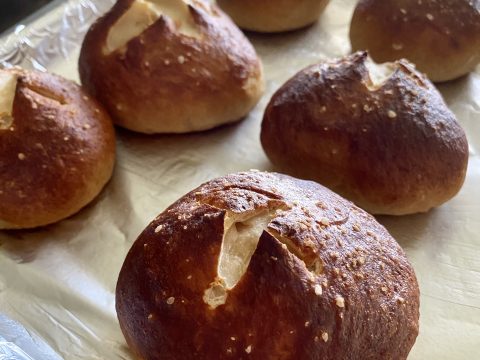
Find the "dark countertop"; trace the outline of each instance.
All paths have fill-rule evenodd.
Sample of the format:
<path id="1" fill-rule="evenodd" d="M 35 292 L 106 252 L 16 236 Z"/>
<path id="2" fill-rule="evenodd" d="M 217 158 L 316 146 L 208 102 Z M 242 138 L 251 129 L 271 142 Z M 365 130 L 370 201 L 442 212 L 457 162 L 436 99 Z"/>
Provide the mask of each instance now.
<path id="1" fill-rule="evenodd" d="M 0 33 L 12 27 L 44 6 L 53 1 L 54 0 L 1 0 L 2 8 L 0 14 Z"/>

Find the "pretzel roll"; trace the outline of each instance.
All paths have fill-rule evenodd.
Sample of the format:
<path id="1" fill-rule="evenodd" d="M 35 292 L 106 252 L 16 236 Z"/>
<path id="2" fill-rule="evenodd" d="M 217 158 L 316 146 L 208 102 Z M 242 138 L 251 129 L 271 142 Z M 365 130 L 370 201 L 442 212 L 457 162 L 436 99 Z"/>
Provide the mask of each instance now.
<path id="1" fill-rule="evenodd" d="M 0 70 L 0 229 L 9 229 L 32 228 L 53 223 L 65 218 L 77 212 L 96 197 L 112 175 L 115 157 L 115 136 L 111 119 L 99 104 L 83 92 L 81 88 L 72 82 L 55 75 L 15 68 Z"/>
<path id="2" fill-rule="evenodd" d="M 439 1 L 423 0 L 359 0 L 351 22 L 350 35 L 353 50 L 368 50 L 374 60 L 378 62 L 385 62 L 405 58 L 416 64 L 417 68 L 422 72 L 426 73 L 433 82 L 440 82 L 455 79 L 473 71 L 480 61 L 480 0 L 443 0 Z"/>
<path id="3" fill-rule="evenodd" d="M 230 15 L 237 25 L 243 29 L 248 30 L 271 33 L 289 31 L 304 27 L 316 22 L 330 0 L 217 0 L 218 5 Z"/>
<path id="4" fill-rule="evenodd" d="M 165 359 L 327 359 L 406 359 L 418 333 L 419 305 L 419 291 L 414 272 L 398 244 L 372 216 L 320 185 L 273 173 L 247 172 L 227 176 L 210 181 L 180 199 L 154 220 L 139 237 L 128 254 L 119 276 L 116 295 L 117 312 L 121 327 L 129 345 L 138 359 L 150 360 Z"/>
<path id="5" fill-rule="evenodd" d="M 82 82 L 89 92 L 103 103 L 117 124 L 128 129 L 144 133 L 181 133 L 205 130 L 224 124 L 236 121 L 247 115 L 261 97 L 264 87 L 261 63 L 249 41 L 224 13 L 215 6 L 201 0 L 119 0 L 108 13 L 97 21 L 87 33 L 81 51 L 79 62 L 80 75 Z"/>
<path id="6" fill-rule="evenodd" d="M 465 133 L 433 84 L 405 60 L 380 65 L 367 61 L 367 53 L 360 52 L 345 58 L 312 66 L 301 71 L 278 90 L 271 100 L 266 110 L 262 126 L 261 140 L 264 148 L 271 161 L 286 172 L 297 176 L 316 180 L 349 199 L 373 214 L 401 215 L 427 211 L 446 202 L 458 193 L 463 184 L 466 175 L 468 159 L 468 145 Z"/>

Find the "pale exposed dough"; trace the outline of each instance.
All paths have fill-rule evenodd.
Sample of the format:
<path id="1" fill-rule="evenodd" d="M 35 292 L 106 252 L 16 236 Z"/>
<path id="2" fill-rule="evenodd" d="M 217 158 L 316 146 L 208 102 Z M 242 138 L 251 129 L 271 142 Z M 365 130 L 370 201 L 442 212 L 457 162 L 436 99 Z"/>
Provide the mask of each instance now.
<path id="1" fill-rule="evenodd" d="M 203 299 L 211 308 L 215 308 L 221 305 L 225 304 L 228 294 L 227 292 L 235 287 L 245 273 L 258 244 L 261 235 L 274 216 L 274 212 L 262 211 L 250 215 L 246 218 L 230 214 L 225 217 L 225 231 L 218 263 L 218 275 L 217 279 L 205 292 Z"/>
<path id="2" fill-rule="evenodd" d="M 369 73 L 370 83 L 366 83 L 368 89 L 372 91 L 379 89 L 393 74 L 398 67 L 398 65 L 389 62 L 381 64 L 375 63 L 369 56 L 365 64 Z"/>
<path id="3" fill-rule="evenodd" d="M 10 72 L 0 70 L 0 129 L 6 129 L 10 127 L 13 121 L 12 115 L 13 109 L 13 105 L 16 91 L 17 81 L 17 75 Z"/>
<path id="4" fill-rule="evenodd" d="M 132 39 L 138 36 L 158 20 L 162 15 L 171 19 L 176 26 L 178 31 L 183 34 L 190 37 L 199 38 L 200 34 L 192 17 L 189 8 L 190 0 L 135 0 L 129 8 L 110 29 L 103 52 L 105 56 L 123 47 Z"/>

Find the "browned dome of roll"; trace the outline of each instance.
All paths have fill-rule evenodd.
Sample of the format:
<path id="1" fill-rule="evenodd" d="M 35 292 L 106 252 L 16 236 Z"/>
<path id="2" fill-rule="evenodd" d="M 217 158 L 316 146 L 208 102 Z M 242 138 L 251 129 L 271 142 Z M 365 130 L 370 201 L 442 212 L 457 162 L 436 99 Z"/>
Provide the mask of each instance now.
<path id="1" fill-rule="evenodd" d="M 295 30 L 309 25 L 316 22 L 330 0 L 217 0 L 218 5 L 232 18 L 239 27 L 248 30 L 262 32 L 281 32 Z"/>
<path id="2" fill-rule="evenodd" d="M 139 359 L 293 359 L 406 359 L 418 333 L 419 305 L 419 291 L 414 272 L 403 251 L 389 234 L 372 216 L 320 185 L 273 173 L 245 172 L 212 180 L 181 198 L 153 221 L 139 237 L 128 254 L 119 276 L 116 293 L 116 306 L 121 328 L 131 349 Z"/>
<path id="3" fill-rule="evenodd" d="M 0 229 L 31 228 L 54 223 L 75 213 L 94 199 L 109 179 L 112 173 L 115 155 L 115 136 L 111 120 L 101 106 L 94 100 L 86 95 L 81 88 L 72 82 L 52 74 L 16 69 L 0 70 L 0 130 Z"/>
<path id="4" fill-rule="evenodd" d="M 359 52 L 345 58 L 312 66 L 301 71 L 279 89 L 272 98 L 266 110 L 262 126 L 261 140 L 266 153 L 273 163 L 288 173 L 304 178 L 313 179 L 327 186 L 372 213 L 381 214 L 400 215 L 427 211 L 451 199 L 462 187 L 466 174 L 468 159 L 468 143 L 464 132 L 434 86 L 408 62 L 402 61 L 381 66 L 373 64 L 367 66 L 367 54 Z"/>
<path id="5" fill-rule="evenodd" d="M 264 83 L 261 63 L 249 41 L 224 13 L 215 6 L 202 0 L 119 0 L 108 13 L 97 21 L 90 29 L 85 38 L 80 55 L 79 66 L 81 80 L 90 93 L 103 103 L 117 124 L 131 130 L 146 133 L 180 133 L 204 130 L 241 119 L 253 108 L 263 93 Z"/>
<path id="6" fill-rule="evenodd" d="M 462 76 L 475 69 L 480 61 L 480 0 L 444 0 L 440 1 L 396 0 L 359 0 L 351 22 L 350 35 L 353 50 L 368 50 L 374 60 L 378 62 L 384 62 L 405 58 L 415 63 L 418 69 L 427 74 L 432 81 L 438 82 L 451 80 Z"/>

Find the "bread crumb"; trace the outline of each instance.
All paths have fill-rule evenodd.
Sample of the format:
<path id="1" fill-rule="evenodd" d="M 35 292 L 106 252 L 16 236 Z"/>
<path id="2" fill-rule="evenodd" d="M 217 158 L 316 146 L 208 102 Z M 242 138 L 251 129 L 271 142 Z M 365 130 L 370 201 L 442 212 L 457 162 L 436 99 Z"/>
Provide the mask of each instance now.
<path id="1" fill-rule="evenodd" d="M 250 354 L 252 350 L 252 345 L 249 345 L 249 347 L 248 345 L 246 349 L 245 347 L 245 352 L 248 354 Z"/>
<path id="2" fill-rule="evenodd" d="M 154 315 L 153 314 L 149 314 L 148 316 L 148 320 L 152 320 Z"/>
<path id="3" fill-rule="evenodd" d="M 402 45 L 404 44 L 398 43 L 393 43 L 392 46 L 393 49 L 397 51 L 402 50 L 404 46 Z"/>
<path id="4" fill-rule="evenodd" d="M 324 342 L 327 342 L 329 338 L 329 336 L 327 332 L 323 332 L 322 335 L 321 335 Z"/>
<path id="5" fill-rule="evenodd" d="M 339 295 L 338 295 L 335 300 L 337 307 L 342 308 L 346 307 L 345 306 L 345 301 L 343 297 Z"/>
<path id="6" fill-rule="evenodd" d="M 321 285 L 317 284 L 314 287 L 314 291 L 317 296 L 321 296 L 323 292 Z"/>
<path id="7" fill-rule="evenodd" d="M 389 118 L 393 118 L 392 119 L 397 117 L 397 113 L 395 111 L 391 110 L 389 110 L 387 114 Z"/>
<path id="8" fill-rule="evenodd" d="M 365 259 L 364 257 L 360 257 L 358 258 L 358 262 L 360 265 L 364 265 L 365 263 Z"/>
<path id="9" fill-rule="evenodd" d="M 404 304 L 405 303 L 405 299 L 401 297 L 399 297 L 398 296 L 397 301 L 399 304 Z"/>
<path id="10" fill-rule="evenodd" d="M 166 302 L 168 305 L 172 305 L 175 301 L 175 298 L 173 297 L 169 297 L 166 301 Z"/>
<path id="11" fill-rule="evenodd" d="M 309 327 L 310 325 L 310 321 L 306 321 L 304 325 L 306 326 L 304 327 Z"/>
<path id="12" fill-rule="evenodd" d="M 432 14 L 428 13 L 427 12 L 426 16 L 428 20 L 433 21 L 434 20 L 434 16 Z"/>
<path id="13" fill-rule="evenodd" d="M 185 57 L 183 55 L 179 55 L 181 56 L 178 56 L 178 60 L 179 64 L 184 64 L 185 62 Z"/>
<path id="14" fill-rule="evenodd" d="M 192 275 L 188 275 L 187 277 L 187 281 L 188 280 L 192 279 Z"/>
<path id="15" fill-rule="evenodd" d="M 359 225 L 358 224 L 354 224 L 352 227 L 353 230 L 357 232 L 360 232 L 361 229 Z"/>
<path id="16" fill-rule="evenodd" d="M 164 59 L 164 63 L 167 67 L 170 63 L 170 60 L 166 59 L 165 61 Z"/>
<path id="17" fill-rule="evenodd" d="M 236 341 L 236 338 L 232 336 L 230 339 L 233 341 Z"/>
<path id="18" fill-rule="evenodd" d="M 386 286 L 382 286 L 381 289 L 381 290 L 385 295 L 388 291 L 388 288 Z"/>
<path id="19" fill-rule="evenodd" d="M 155 229 L 155 233 L 158 233 L 163 229 L 163 225 L 162 224 L 158 225 Z"/>
<path id="20" fill-rule="evenodd" d="M 25 154 L 21 153 L 18 154 L 18 159 L 23 161 L 23 159 L 24 161 L 26 157 Z"/>
<path id="21" fill-rule="evenodd" d="M 329 218 L 328 220 L 326 217 L 322 217 L 320 220 L 320 223 L 325 226 L 329 226 L 330 224 Z"/>

